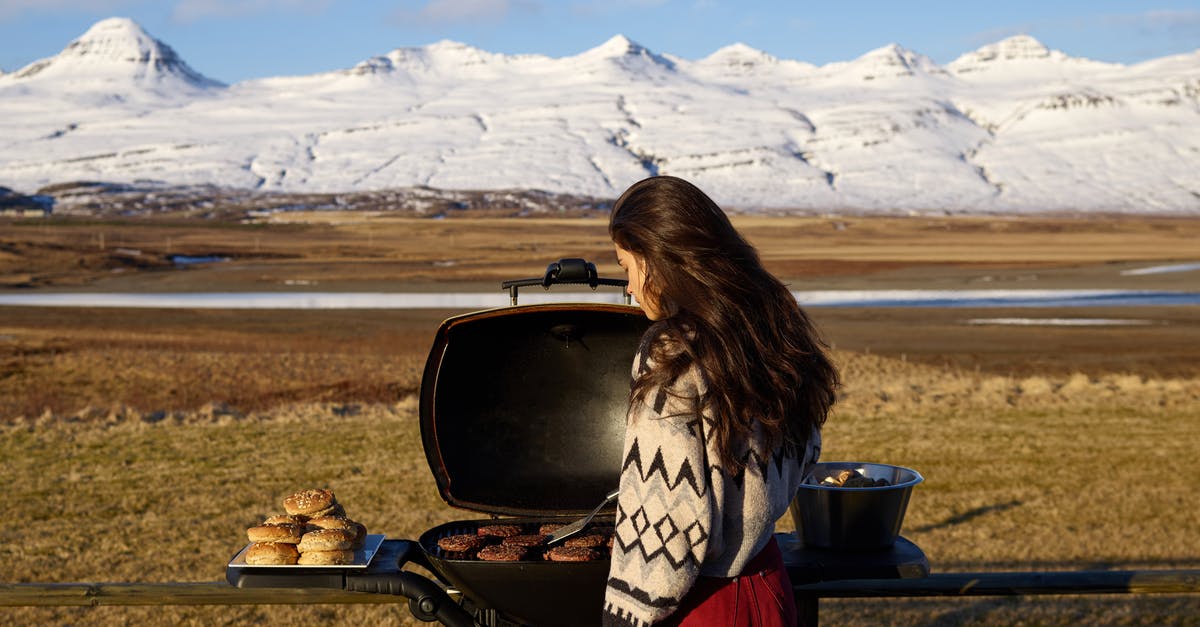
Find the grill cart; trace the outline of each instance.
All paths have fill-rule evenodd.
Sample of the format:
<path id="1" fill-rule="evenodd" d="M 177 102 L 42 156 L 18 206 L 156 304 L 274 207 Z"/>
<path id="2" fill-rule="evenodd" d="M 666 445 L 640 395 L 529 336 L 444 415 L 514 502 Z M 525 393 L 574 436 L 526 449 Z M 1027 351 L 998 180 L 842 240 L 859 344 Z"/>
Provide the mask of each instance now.
<path id="1" fill-rule="evenodd" d="M 557 562 L 539 558 L 499 563 L 441 550 L 437 540 L 456 534 L 474 534 L 482 525 L 519 525 L 524 533 L 536 533 L 541 524 L 570 521 L 594 509 L 618 484 L 632 359 L 650 320 L 624 296 L 625 304 L 571 303 L 517 305 L 519 287 L 571 284 L 624 287 L 625 280 L 598 278 L 594 264 L 581 259 L 564 259 L 550 265 L 543 277 L 503 282 L 513 306 L 467 313 L 443 321 L 436 334 L 421 381 L 419 416 L 424 452 L 443 500 L 451 506 L 481 513 L 480 517 L 446 523 L 423 532 L 418 539 L 377 539 L 353 566 L 319 567 L 292 566 L 256 567 L 232 561 L 225 579 L 238 588 L 323 588 L 404 596 L 414 617 L 453 626 L 489 625 L 573 626 L 599 624 L 609 563 L 607 553 L 590 562 Z M 902 538 L 885 551 L 850 553 L 803 548 L 792 534 L 778 534 L 790 575 L 797 586 L 830 579 L 920 577 L 928 573 L 928 565 L 921 550 Z M 817 597 L 797 593 L 802 616 L 815 625 Z M 612 507 L 592 521 L 612 526 Z M 403 569 L 409 563 L 426 569 L 433 578 Z"/>
<path id="2" fill-rule="evenodd" d="M 425 531 L 417 540 L 383 540 L 376 551 L 351 567 L 253 567 L 231 562 L 226 579 L 236 587 L 318 587 L 404 595 L 415 617 L 450 624 L 594 625 L 599 622 L 608 567 L 607 552 L 598 561 L 556 562 L 538 558 L 512 562 L 490 562 L 441 550 L 437 540 L 501 522 L 522 527 L 522 533 L 536 533 L 541 523 L 568 522 L 590 511 L 617 487 L 632 360 L 648 321 L 639 308 L 627 304 L 575 303 L 516 305 L 519 287 L 572 284 L 624 287 L 624 280 L 598 278 L 595 265 L 577 258 L 551 263 L 543 277 L 503 282 L 515 306 L 469 313 L 444 320 L 437 332 L 422 378 L 419 415 L 424 451 L 442 498 L 451 506 L 481 513 L 481 517 L 444 524 Z M 401 569 L 411 562 L 435 574 L 433 579 Z M 592 521 L 612 525 L 612 507 Z"/>

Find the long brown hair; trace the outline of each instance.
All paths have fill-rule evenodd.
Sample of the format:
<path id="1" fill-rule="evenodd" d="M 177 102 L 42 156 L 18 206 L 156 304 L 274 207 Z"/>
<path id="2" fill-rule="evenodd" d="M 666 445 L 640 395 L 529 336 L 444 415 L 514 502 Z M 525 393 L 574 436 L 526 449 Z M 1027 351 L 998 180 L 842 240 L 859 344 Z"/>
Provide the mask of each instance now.
<path id="1" fill-rule="evenodd" d="M 708 390 L 698 401 L 699 408 L 715 418 L 714 434 L 722 468 L 734 474 L 746 466 L 737 444 L 752 435 L 755 422 L 761 423 L 767 436 L 765 456 L 780 446 L 803 446 L 814 426 L 822 426 L 835 399 L 839 378 L 813 325 L 785 285 L 763 268 L 756 250 L 738 233 L 722 209 L 697 187 L 677 177 L 655 176 L 634 184 L 617 199 L 610 216 L 609 235 L 618 246 L 643 258 L 647 273 L 643 290 L 654 299 L 664 318 L 651 327 L 642 346 L 657 367 L 645 369 L 634 381 L 630 400 L 644 402 L 650 390 L 670 385 L 696 363 Z"/>

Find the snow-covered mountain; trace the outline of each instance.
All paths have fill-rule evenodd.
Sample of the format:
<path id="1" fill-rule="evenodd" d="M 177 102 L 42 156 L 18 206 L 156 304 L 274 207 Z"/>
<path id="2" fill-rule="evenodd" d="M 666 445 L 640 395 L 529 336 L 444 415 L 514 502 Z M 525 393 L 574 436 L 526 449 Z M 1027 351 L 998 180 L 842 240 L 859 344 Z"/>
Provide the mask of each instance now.
<path id="1" fill-rule="evenodd" d="M 97 23 L 79 38 L 73 41 L 57 56 L 35 62 L 7 77 L 12 84 L 48 97 L 53 97 L 64 92 L 78 96 L 106 98 L 119 102 L 128 98 L 197 96 L 223 85 L 196 72 L 183 61 L 171 47 L 151 37 L 136 23 L 128 19 L 110 18 Z M 103 104 L 105 100 L 93 100 L 97 104 Z"/>
<path id="2" fill-rule="evenodd" d="M 48 184 L 79 180 L 208 184 L 243 189 L 313 192 L 363 191 L 418 186 L 461 190 L 532 189 L 609 198 L 650 173 L 674 174 L 694 181 L 729 208 L 758 209 L 991 212 L 1096 211 L 1200 213 L 1200 51 L 1126 66 L 1070 57 L 1022 35 L 971 51 L 945 66 L 893 43 L 848 61 L 819 66 L 775 57 L 739 43 L 694 61 L 654 52 L 620 35 L 575 56 L 502 55 L 450 41 L 391 51 L 340 71 L 252 80 L 225 86 L 198 73 L 129 19 L 111 18 L 100 22 L 56 56 L 0 75 L 0 184 L 29 194 Z"/>

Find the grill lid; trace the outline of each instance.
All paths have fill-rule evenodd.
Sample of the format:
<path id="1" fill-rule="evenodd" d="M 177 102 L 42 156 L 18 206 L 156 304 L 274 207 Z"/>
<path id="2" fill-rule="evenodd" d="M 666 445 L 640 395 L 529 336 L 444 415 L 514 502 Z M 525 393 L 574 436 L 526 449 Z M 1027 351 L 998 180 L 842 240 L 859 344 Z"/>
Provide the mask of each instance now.
<path id="1" fill-rule="evenodd" d="M 442 498 L 452 506 L 501 515 L 536 516 L 579 514 L 589 511 L 618 485 L 632 359 L 649 322 L 639 308 L 623 304 L 562 304 L 514 306 L 465 314 L 445 320 L 438 329 L 422 379 L 419 414 L 424 451 Z"/>

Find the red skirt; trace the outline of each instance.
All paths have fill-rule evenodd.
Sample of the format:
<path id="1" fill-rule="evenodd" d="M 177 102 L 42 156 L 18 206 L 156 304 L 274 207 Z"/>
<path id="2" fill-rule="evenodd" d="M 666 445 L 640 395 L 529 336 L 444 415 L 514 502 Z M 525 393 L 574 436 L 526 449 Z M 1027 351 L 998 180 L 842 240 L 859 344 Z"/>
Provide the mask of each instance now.
<path id="1" fill-rule="evenodd" d="M 745 567 L 739 576 L 730 578 L 700 577 L 674 613 L 659 624 L 666 626 L 695 627 L 725 626 L 730 627 L 794 627 L 797 623 L 797 611 L 790 581 L 776 540 L 773 536 L 766 546 Z"/>

